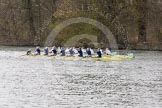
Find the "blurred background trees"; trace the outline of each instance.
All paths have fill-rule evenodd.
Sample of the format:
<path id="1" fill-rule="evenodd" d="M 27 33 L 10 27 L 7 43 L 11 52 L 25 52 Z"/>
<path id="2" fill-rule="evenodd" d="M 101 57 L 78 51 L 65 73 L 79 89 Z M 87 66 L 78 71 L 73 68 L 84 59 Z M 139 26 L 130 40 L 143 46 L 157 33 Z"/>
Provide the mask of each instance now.
<path id="1" fill-rule="evenodd" d="M 63 21 L 67 19 L 78 17 L 84 17 L 93 19 L 98 21 L 102 23 L 108 27 L 111 31 L 116 39 L 120 48 L 126 48 L 128 47 L 134 49 L 162 49 L 162 14 L 162 0 L 6 0 L 0 0 L 0 44 L 5 45 L 43 45 L 48 35 L 53 28 Z M 53 44 L 61 46 L 72 37 L 76 35 L 85 34 L 96 35 L 98 39 L 98 43 L 103 45 L 102 47 L 109 47 L 109 40 L 105 38 L 105 36 L 98 28 L 88 24 L 78 23 L 79 24 L 74 24 L 67 27 L 60 32 L 57 37 Z M 85 39 L 86 42 L 90 42 L 88 41 Z M 81 40 L 80 42 L 85 41 Z"/>

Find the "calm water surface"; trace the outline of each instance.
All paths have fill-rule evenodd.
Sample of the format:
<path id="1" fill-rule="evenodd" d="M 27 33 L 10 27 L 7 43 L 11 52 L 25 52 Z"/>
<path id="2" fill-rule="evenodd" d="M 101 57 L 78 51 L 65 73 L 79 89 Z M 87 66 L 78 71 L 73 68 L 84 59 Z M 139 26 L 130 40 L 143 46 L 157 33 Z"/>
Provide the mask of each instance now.
<path id="1" fill-rule="evenodd" d="M 0 108 L 162 108 L 162 52 L 137 51 L 135 54 L 136 58 L 127 60 L 117 61 L 95 61 L 79 60 L 75 59 L 73 60 L 57 59 L 46 57 L 32 57 L 22 56 L 27 48 L 20 48 L 14 47 L 10 48 L 6 47 L 0 47 Z"/>

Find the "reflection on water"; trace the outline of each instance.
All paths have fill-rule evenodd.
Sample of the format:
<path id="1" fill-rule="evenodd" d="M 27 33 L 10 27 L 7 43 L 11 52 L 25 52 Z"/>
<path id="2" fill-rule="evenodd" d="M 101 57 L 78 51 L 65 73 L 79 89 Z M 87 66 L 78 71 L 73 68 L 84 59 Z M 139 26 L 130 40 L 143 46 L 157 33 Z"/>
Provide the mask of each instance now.
<path id="1" fill-rule="evenodd" d="M 74 60 L 65 60 L 43 57 L 33 57 L 21 56 L 24 52 L 24 48 L 8 48 L 4 51 L 1 47 L 0 54 L 0 108 L 162 108 L 162 52 L 136 52 L 136 57 L 135 59 L 119 61 L 96 61 Z"/>

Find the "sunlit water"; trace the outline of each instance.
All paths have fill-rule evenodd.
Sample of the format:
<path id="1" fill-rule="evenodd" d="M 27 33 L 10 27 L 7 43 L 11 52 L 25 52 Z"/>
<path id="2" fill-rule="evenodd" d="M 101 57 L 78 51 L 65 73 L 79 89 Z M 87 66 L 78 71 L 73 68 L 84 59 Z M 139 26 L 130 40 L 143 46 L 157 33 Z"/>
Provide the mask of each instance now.
<path id="1" fill-rule="evenodd" d="M 162 108 L 162 52 L 137 51 L 135 54 L 136 58 L 132 59 L 125 60 L 119 61 L 99 61 L 77 60 L 71 60 L 57 59 L 46 57 L 32 57 L 22 56 L 27 48 L 13 48 L 0 47 L 0 108 Z"/>

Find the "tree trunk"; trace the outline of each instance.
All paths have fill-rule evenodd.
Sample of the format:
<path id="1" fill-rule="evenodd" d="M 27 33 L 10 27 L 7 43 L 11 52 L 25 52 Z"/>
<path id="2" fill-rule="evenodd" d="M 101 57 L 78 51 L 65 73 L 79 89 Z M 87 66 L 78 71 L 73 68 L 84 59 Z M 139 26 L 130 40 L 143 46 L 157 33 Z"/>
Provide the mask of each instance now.
<path id="1" fill-rule="evenodd" d="M 146 37 L 147 35 L 146 28 L 147 30 L 146 26 L 147 28 L 147 0 L 138 0 L 138 9 L 137 7 L 139 14 L 138 18 L 139 16 L 138 21 L 138 31 L 139 29 L 138 41 L 139 43 L 143 43 L 147 41 Z"/>

